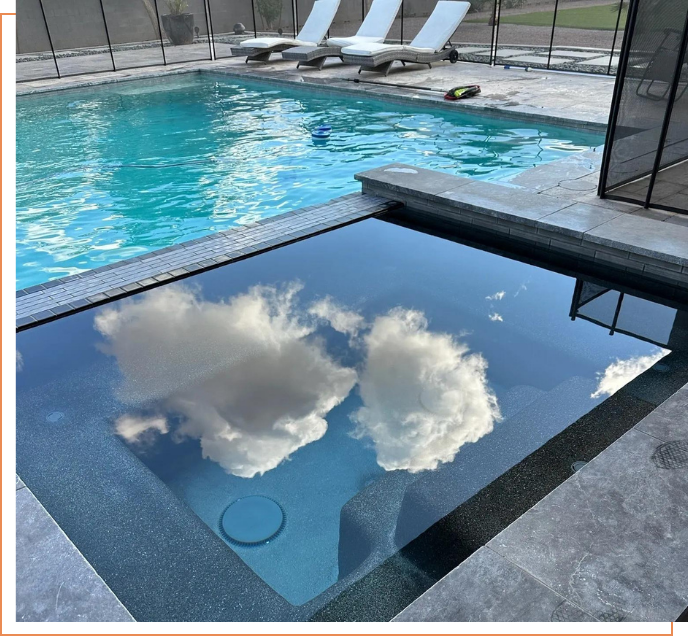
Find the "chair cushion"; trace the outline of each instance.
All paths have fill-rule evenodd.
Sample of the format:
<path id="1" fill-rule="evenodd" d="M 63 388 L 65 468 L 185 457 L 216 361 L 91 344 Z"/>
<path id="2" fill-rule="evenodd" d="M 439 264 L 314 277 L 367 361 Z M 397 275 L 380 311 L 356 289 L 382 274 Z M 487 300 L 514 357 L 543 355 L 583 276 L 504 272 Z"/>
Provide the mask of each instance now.
<path id="1" fill-rule="evenodd" d="M 303 46 L 310 45 L 316 45 L 317 43 L 304 42 L 290 38 L 270 37 L 263 38 L 257 38 L 241 41 L 240 46 L 248 48 L 261 48 L 266 49 L 273 48 L 280 45 Z"/>

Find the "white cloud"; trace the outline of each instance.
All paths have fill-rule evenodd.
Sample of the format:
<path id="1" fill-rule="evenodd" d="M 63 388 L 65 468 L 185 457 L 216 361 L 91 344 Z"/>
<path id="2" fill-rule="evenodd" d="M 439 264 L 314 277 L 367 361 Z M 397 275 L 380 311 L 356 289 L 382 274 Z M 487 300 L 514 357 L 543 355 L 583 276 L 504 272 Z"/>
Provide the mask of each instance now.
<path id="1" fill-rule="evenodd" d="M 514 297 L 517 297 L 523 291 L 527 291 L 528 288 L 527 288 L 526 284 L 521 284 L 518 289 L 514 294 Z"/>
<path id="2" fill-rule="evenodd" d="M 127 442 L 135 444 L 151 443 L 154 439 L 156 433 L 165 434 L 169 432 L 169 428 L 166 420 L 163 416 L 147 417 L 149 418 L 132 415 L 124 415 L 115 421 L 115 430 L 117 434 L 124 438 Z"/>
<path id="3" fill-rule="evenodd" d="M 625 360 L 617 359 L 608 366 L 604 371 L 597 374 L 598 378 L 598 385 L 596 391 L 590 395 L 593 399 L 607 395 L 611 396 L 636 377 L 644 372 L 670 352 L 664 349 L 659 349 L 656 353 L 644 356 L 638 356 Z"/>
<path id="4" fill-rule="evenodd" d="M 491 321 L 496 322 L 502 322 L 504 321 L 502 316 L 498 313 L 494 312 L 488 315 L 488 316 Z"/>
<path id="5" fill-rule="evenodd" d="M 309 309 L 309 313 L 327 322 L 337 331 L 354 337 L 364 325 L 364 320 L 362 316 L 355 312 L 346 309 L 342 307 L 329 296 L 326 297 L 312 304 Z"/>
<path id="6" fill-rule="evenodd" d="M 342 366 L 326 352 L 323 340 L 315 335 L 319 324 L 326 320 L 336 330 L 356 338 L 349 344 L 363 355 L 360 390 L 363 406 L 351 416 L 356 425 L 355 436 L 372 439 L 380 466 L 388 470 L 406 469 L 412 472 L 436 468 L 440 463 L 452 461 L 464 443 L 475 442 L 491 430 L 500 417 L 497 401 L 487 384 L 485 359 L 448 334 L 432 333 L 422 312 L 397 308 L 366 324 L 363 317 L 327 297 L 302 310 L 298 303 L 299 283 L 281 287 L 257 286 L 221 302 L 204 301 L 196 290 L 184 284 L 172 284 L 101 310 L 94 323 L 105 339 L 100 348 L 115 357 L 123 378 L 117 394 L 123 403 L 156 414 L 152 418 L 128 414 L 117 421 L 114 430 L 131 444 L 153 441 L 158 434 L 170 434 L 173 440 L 199 439 L 203 455 L 236 476 L 249 477 L 271 470 L 303 446 L 321 438 L 327 431 L 326 415 L 346 398 L 358 379 L 356 370 Z"/>
<path id="7" fill-rule="evenodd" d="M 360 380 L 360 393 L 364 406 L 351 416 L 357 424 L 355 436 L 371 438 L 376 451 L 378 464 L 387 470 L 406 469 L 412 472 L 436 468 L 440 463 L 451 462 L 465 443 L 474 442 L 491 431 L 500 414 L 496 398 L 487 385 L 485 360 L 479 353 L 469 353 L 468 348 L 447 334 L 429 332 L 426 318 L 421 312 L 399 308 L 376 318 L 369 333 L 363 339 L 366 353 L 365 364 Z"/>
<path id="8" fill-rule="evenodd" d="M 492 295 L 486 296 L 486 300 L 491 301 L 497 301 L 501 300 L 505 297 L 506 293 L 505 291 L 499 291 Z"/>
<path id="9" fill-rule="evenodd" d="M 176 441 L 188 437 L 199 439 L 204 457 L 217 462 L 229 473 L 249 478 L 274 468 L 301 447 L 322 437 L 327 429 L 325 415 L 344 400 L 356 382 L 356 371 L 339 364 L 328 355 L 319 339 L 309 337 L 316 328 L 296 306 L 296 296 L 302 287 L 297 283 L 282 288 L 256 286 L 223 302 L 205 302 L 194 289 L 184 285 L 169 285 L 103 310 L 96 316 L 95 327 L 106 337 L 105 351 L 115 357 L 123 376 L 119 397 L 123 402 L 134 405 L 157 400 L 154 410 L 180 416 L 181 422 L 172 433 Z"/>

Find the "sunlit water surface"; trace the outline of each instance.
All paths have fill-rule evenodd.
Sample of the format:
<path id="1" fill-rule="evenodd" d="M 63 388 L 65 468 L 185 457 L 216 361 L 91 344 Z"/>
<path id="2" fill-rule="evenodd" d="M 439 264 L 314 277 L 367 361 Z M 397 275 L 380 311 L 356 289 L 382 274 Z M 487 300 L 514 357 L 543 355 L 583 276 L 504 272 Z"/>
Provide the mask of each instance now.
<path id="1" fill-rule="evenodd" d="M 368 98 L 329 96 L 309 91 L 200 75 L 125 83 L 20 99 L 17 106 L 17 285 L 18 289 L 79 272 L 300 207 L 324 202 L 360 188 L 353 178 L 354 173 L 396 161 L 486 180 L 500 180 L 523 170 L 603 143 L 600 136 L 566 129 L 450 113 L 435 109 L 414 109 Z M 313 142 L 311 130 L 325 121 L 334 127 L 329 141 Z"/>

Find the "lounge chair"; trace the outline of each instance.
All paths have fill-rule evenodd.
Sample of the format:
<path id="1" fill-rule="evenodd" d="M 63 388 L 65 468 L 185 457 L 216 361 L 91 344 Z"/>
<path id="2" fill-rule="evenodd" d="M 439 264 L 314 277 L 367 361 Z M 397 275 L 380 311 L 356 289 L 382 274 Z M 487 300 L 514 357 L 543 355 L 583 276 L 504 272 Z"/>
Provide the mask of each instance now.
<path id="1" fill-rule="evenodd" d="M 446 59 L 453 63 L 458 60 L 458 53 L 453 46 L 444 48 L 470 8 L 470 2 L 449 0 L 440 0 L 418 34 L 409 45 L 394 45 L 377 43 L 357 45 L 341 48 L 342 58 L 345 63 L 360 65 L 359 73 L 363 70 L 381 72 L 387 75 L 394 61 L 425 64 L 431 68 L 434 62 Z"/>
<path id="2" fill-rule="evenodd" d="M 322 41 L 330 27 L 339 6 L 341 0 L 316 0 L 310 13 L 304 25 L 295 38 L 279 37 L 267 37 L 255 38 L 243 41 L 237 46 L 231 48 L 233 56 L 246 56 L 246 63 L 250 60 L 268 62 L 271 54 L 275 52 L 280 52 L 293 47 L 304 46 L 317 46 Z"/>
<path id="3" fill-rule="evenodd" d="M 402 0 L 374 0 L 356 35 L 347 37 L 333 37 L 328 39 L 326 45 L 317 47 L 307 46 L 302 46 L 290 49 L 282 53 L 282 58 L 297 61 L 297 68 L 303 65 L 316 67 L 320 70 L 328 57 L 341 57 L 341 49 L 348 46 L 380 43 L 384 41 L 399 11 Z"/>

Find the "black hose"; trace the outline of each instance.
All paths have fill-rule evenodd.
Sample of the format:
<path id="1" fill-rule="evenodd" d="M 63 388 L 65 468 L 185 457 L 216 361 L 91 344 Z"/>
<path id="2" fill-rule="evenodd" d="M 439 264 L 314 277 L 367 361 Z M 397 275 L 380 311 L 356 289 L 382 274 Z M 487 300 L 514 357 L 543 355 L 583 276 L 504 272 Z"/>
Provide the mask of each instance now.
<path id="1" fill-rule="evenodd" d="M 356 83 L 360 83 L 378 85 L 382 86 L 389 87 L 401 88 L 411 90 L 422 90 L 432 92 L 438 92 L 443 94 L 446 92 L 442 89 L 437 89 L 429 87 L 415 86 L 411 86 L 400 84 L 391 83 L 383 82 L 379 82 L 372 80 L 362 80 L 357 78 L 353 79 L 349 78 L 345 78 L 346 81 L 350 81 Z"/>

